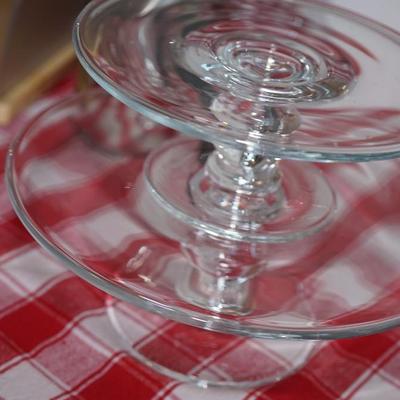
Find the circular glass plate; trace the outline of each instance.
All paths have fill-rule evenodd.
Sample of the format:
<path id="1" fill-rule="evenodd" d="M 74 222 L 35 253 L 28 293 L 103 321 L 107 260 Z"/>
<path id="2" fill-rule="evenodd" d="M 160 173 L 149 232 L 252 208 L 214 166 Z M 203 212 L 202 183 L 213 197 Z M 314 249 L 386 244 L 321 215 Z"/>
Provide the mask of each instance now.
<path id="1" fill-rule="evenodd" d="M 283 199 L 279 209 L 263 220 L 266 210 L 262 209 L 253 222 L 241 224 L 233 219 L 232 204 L 228 206 L 226 212 L 220 213 L 213 201 L 199 205 L 196 201 L 194 189 L 201 192 L 204 163 L 211 152 L 202 150 L 203 142 L 179 137 L 154 150 L 148 158 L 144 168 L 144 176 L 152 197 L 157 203 L 154 207 L 173 215 L 165 231 L 170 232 L 170 225 L 176 227 L 179 220 L 184 227 L 182 240 L 196 232 L 206 231 L 213 236 L 226 240 L 250 243 L 253 248 L 253 257 L 257 243 L 268 243 L 287 242 L 314 234 L 324 228 L 335 217 L 335 197 L 319 168 L 315 168 L 312 164 L 292 161 L 282 161 L 279 166 L 282 177 Z M 159 213 L 155 209 L 148 218 L 156 228 L 160 224 Z M 151 200 L 146 200 L 145 207 L 150 208 Z M 236 198 L 240 199 L 240 194 L 236 192 Z"/>
<path id="2" fill-rule="evenodd" d="M 329 339 L 374 333 L 399 325 L 400 276 L 398 236 L 400 232 L 399 208 L 400 200 L 399 179 L 400 163 L 396 161 L 349 165 L 317 165 L 335 190 L 338 204 L 335 220 L 323 231 L 310 237 L 288 243 L 268 243 L 265 248 L 265 269 L 243 288 L 251 294 L 245 314 L 227 315 L 193 305 L 184 300 L 192 269 L 181 248 L 181 243 L 161 235 L 147 223 L 143 210 L 149 213 L 152 209 L 139 201 L 143 194 L 141 179 L 147 137 L 158 138 L 153 144 L 163 142 L 173 134 L 153 125 L 153 134 L 135 136 L 131 132 L 142 132 L 133 115 L 128 119 L 120 117 L 133 111 L 126 108 L 115 115 L 115 100 L 97 91 L 64 100 L 39 116 L 16 138 L 9 152 L 6 178 L 14 209 L 35 239 L 81 277 L 114 296 L 172 319 L 209 330 L 261 338 Z M 129 152 L 108 151 L 106 144 L 115 143 L 128 132 L 131 139 Z"/>
<path id="3" fill-rule="evenodd" d="M 400 153 L 400 91 L 396 85 L 400 78 L 399 59 L 400 35 L 386 27 L 350 12 L 313 1 L 269 0 L 201 0 L 157 2 L 130 0 L 98 0 L 89 4 L 78 18 L 74 32 L 74 43 L 80 61 L 93 78 L 114 96 L 152 119 L 185 133 L 216 143 L 240 147 L 250 146 L 259 152 L 277 157 L 305 160 L 363 161 L 398 157 Z"/>

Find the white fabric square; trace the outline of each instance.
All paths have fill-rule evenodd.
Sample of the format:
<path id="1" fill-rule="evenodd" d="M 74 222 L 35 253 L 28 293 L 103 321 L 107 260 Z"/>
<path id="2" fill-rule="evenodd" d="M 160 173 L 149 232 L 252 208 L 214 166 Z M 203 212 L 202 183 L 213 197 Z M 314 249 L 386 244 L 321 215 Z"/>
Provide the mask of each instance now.
<path id="1" fill-rule="evenodd" d="M 168 400 L 184 399 L 197 400 L 202 400 L 206 399 L 213 400 L 240 400 L 245 399 L 247 394 L 245 391 L 237 390 L 223 389 L 214 387 L 211 389 L 207 389 L 205 390 L 189 384 L 183 384 L 178 386 L 170 393 L 166 397 L 162 396 L 163 392 L 160 392 L 159 396 L 155 396 L 153 400 L 163 399 Z"/>
<path id="2" fill-rule="evenodd" d="M 84 182 L 82 178 L 82 173 L 68 171 L 60 168 L 59 164 L 50 159 L 35 159 L 24 167 L 21 179 L 26 182 L 29 182 L 29 186 L 35 189 L 36 194 L 42 192 L 57 191 L 57 189 L 64 190 L 70 186 L 79 184 Z"/>
<path id="3" fill-rule="evenodd" d="M 8 283 L 6 279 L 0 275 L 0 314 L 5 309 L 14 303 L 21 299 L 21 294 L 16 291 L 12 290 L 14 289 L 8 285 Z"/>
<path id="4" fill-rule="evenodd" d="M 400 392 L 399 388 L 393 385 L 386 380 L 382 378 L 376 375 L 359 389 L 355 395 L 350 399 L 355 400 L 375 400 L 379 399 L 390 400 L 399 400 L 400 396 Z"/>
<path id="5" fill-rule="evenodd" d="M 110 320 L 107 315 L 100 315 L 102 316 L 88 317 L 80 325 L 88 330 L 100 341 L 105 344 L 104 351 L 107 347 L 110 352 L 120 350 L 127 345 L 116 330 L 111 324 Z M 131 330 L 129 333 L 133 341 L 139 340 L 148 334 L 148 330 L 139 323 L 128 322 L 127 325 Z"/>
<path id="6" fill-rule="evenodd" d="M 28 362 L 23 362 L 0 375 L 0 396 L 7 400 L 48 399 L 58 395 L 62 392 L 60 388 L 56 386 L 53 382 L 43 375 Z"/>
<path id="7" fill-rule="evenodd" d="M 84 341 L 73 332 L 70 332 L 67 336 L 45 348 L 35 357 L 35 360 L 48 370 L 54 376 L 59 380 L 72 387 L 76 385 L 96 370 L 100 368 L 100 366 L 106 362 L 107 358 L 101 354 L 93 347 L 88 343 Z"/>
<path id="8" fill-rule="evenodd" d="M 367 284 L 357 272 L 357 269 L 353 267 L 350 261 L 345 258 L 339 258 L 329 265 L 329 267 L 324 269 L 322 273 L 317 276 L 313 276 L 313 285 L 316 290 L 316 295 L 321 295 L 329 297 L 330 294 L 338 297 L 350 307 L 362 307 L 374 299 L 378 295 L 378 291 L 374 288 Z"/>
<path id="9" fill-rule="evenodd" d="M 89 217 L 82 221 L 82 224 L 87 232 L 92 232 L 95 236 L 103 241 L 102 246 L 103 244 L 102 252 L 120 247 L 122 242 L 133 235 L 144 235 L 143 228 L 136 224 L 128 217 L 114 206 L 110 206 L 108 207 L 104 207 L 98 210 Z"/>
<path id="10" fill-rule="evenodd" d="M 9 213 L 10 217 L 12 212 L 12 207 L 10 201 L 4 182 L 3 177 L 4 176 L 0 175 L 0 220 L 1 222 L 1 218 L 5 218 Z"/>
<path id="11" fill-rule="evenodd" d="M 44 284 L 58 275 L 65 272 L 67 270 L 59 264 L 55 259 L 47 255 L 42 249 L 36 247 L 28 251 L 5 263 L 2 268 L 30 292 L 34 292 Z"/>

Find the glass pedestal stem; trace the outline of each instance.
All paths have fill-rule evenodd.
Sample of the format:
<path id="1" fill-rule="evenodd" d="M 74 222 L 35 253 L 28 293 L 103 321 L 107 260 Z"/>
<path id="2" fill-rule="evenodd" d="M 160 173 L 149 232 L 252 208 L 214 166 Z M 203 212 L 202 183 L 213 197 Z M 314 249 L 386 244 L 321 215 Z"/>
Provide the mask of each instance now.
<path id="1" fill-rule="evenodd" d="M 284 195 L 278 160 L 256 154 L 252 149 L 240 150 L 220 146 L 216 146 L 214 151 L 208 156 L 204 166 L 189 182 L 189 189 L 194 204 L 220 224 L 228 228 L 252 231 L 256 230 L 266 221 L 277 215 L 284 202 Z M 186 243 L 181 247 L 195 268 L 190 269 L 188 276 L 179 283 L 179 293 L 186 300 L 201 307 L 224 313 L 244 314 L 248 308 L 251 295 L 252 278 L 265 266 L 265 257 L 260 257 L 260 247 L 265 253 L 268 244 L 258 244 L 242 241 L 236 241 L 221 237 L 216 237 L 206 232 L 198 231 L 195 240 Z"/>
<path id="2" fill-rule="evenodd" d="M 189 181 L 190 191 L 194 204 L 221 224 L 233 229 L 237 228 L 249 230 L 255 230 L 261 224 L 275 215 L 281 208 L 284 198 L 281 182 L 281 174 L 279 168 L 279 161 L 268 157 L 259 155 L 251 149 L 243 151 L 218 145 L 208 157 L 204 167 Z"/>

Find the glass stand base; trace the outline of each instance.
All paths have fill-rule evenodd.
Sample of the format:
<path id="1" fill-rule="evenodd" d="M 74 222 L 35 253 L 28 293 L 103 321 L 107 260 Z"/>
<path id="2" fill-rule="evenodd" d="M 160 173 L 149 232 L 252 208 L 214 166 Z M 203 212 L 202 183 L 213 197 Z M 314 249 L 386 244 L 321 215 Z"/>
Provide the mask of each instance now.
<path id="1" fill-rule="evenodd" d="M 266 340 L 216 333 L 174 322 L 136 308 L 128 304 L 109 298 L 107 305 L 108 314 L 113 326 L 120 336 L 122 344 L 126 351 L 136 359 L 159 373 L 180 381 L 194 383 L 201 387 L 216 386 L 235 388 L 248 388 L 275 383 L 300 369 L 308 360 L 318 345 L 317 341 L 277 340 Z"/>

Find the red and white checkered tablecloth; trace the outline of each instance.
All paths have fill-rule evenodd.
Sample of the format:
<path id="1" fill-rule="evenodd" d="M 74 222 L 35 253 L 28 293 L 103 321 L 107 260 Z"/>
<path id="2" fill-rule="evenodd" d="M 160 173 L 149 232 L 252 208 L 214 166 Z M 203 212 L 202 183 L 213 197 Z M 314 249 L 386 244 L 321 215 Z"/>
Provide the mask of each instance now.
<path id="1" fill-rule="evenodd" d="M 387 400 L 400 400 L 400 330 L 396 329 L 379 335 L 326 343 L 299 372 L 276 385 L 252 390 L 201 389 L 189 384 L 180 383 L 159 375 L 132 359 L 121 347 L 107 316 L 106 295 L 74 275 L 37 245 L 23 227 L 14 213 L 7 196 L 4 181 L 1 177 L 0 186 L 0 399 L 14 400 L 21 399 L 37 400 L 54 399 L 138 399 L 189 399 L 248 400 L 253 399 L 276 400 L 332 400 L 336 399 L 373 400 L 380 398 Z M 165 322 L 155 316 L 137 321 L 137 340 L 148 345 L 162 346 L 161 331 L 177 329 L 173 322 Z M 18 119 L 10 128 L 0 131 L 0 163 L 4 165 L 8 143 L 33 111 Z M 399 175 L 397 164 L 388 163 L 382 167 L 383 183 L 394 182 Z M 344 184 L 340 191 L 346 200 L 357 203 Z M 372 203 L 382 188 L 374 186 L 371 193 L 364 194 Z M 46 106 L 51 99 L 37 103 L 33 110 Z M 370 225 L 379 225 L 379 215 Z"/>

